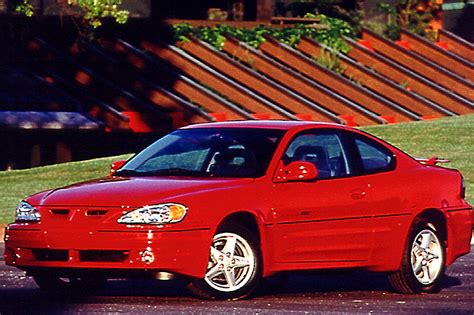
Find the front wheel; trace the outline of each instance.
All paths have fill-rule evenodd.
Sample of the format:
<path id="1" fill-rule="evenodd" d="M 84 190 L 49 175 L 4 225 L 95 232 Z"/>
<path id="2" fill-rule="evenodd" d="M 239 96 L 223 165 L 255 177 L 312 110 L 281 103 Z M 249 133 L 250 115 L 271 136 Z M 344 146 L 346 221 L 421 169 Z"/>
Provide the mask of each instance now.
<path id="1" fill-rule="evenodd" d="M 402 264 L 399 270 L 389 276 L 389 280 L 392 286 L 397 292 L 404 293 L 423 293 L 421 292 L 431 293 L 439 291 L 440 287 L 440 283 L 444 275 L 445 269 L 445 244 L 444 240 L 441 236 L 439 229 L 435 225 L 428 222 L 421 222 L 415 225 L 410 233 L 403 257 Z"/>
<path id="2" fill-rule="evenodd" d="M 252 293 L 258 285 L 261 275 L 261 264 L 260 254 L 254 237 L 251 232 L 244 228 L 236 226 L 231 228 L 225 228 L 214 236 L 210 251 L 209 261 L 206 273 L 203 279 L 197 279 L 191 282 L 189 287 L 192 293 L 201 298 L 212 299 L 229 299 L 234 300 L 246 297 Z"/>

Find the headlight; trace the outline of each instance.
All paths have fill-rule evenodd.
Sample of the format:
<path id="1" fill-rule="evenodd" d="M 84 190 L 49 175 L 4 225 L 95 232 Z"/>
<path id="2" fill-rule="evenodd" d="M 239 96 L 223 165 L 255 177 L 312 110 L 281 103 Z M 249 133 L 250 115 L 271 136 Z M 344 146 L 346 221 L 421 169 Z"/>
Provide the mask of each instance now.
<path id="1" fill-rule="evenodd" d="M 165 203 L 167 204 L 151 205 L 136 209 L 125 214 L 118 219 L 118 223 L 127 224 L 163 224 L 180 222 L 185 216 L 187 212 L 188 208 L 183 205 L 175 203 Z"/>
<path id="2" fill-rule="evenodd" d="M 28 203 L 24 201 L 21 201 L 16 210 L 16 221 L 22 222 L 31 221 L 36 221 L 36 222 L 40 221 L 41 216 L 37 209 L 32 206 Z"/>

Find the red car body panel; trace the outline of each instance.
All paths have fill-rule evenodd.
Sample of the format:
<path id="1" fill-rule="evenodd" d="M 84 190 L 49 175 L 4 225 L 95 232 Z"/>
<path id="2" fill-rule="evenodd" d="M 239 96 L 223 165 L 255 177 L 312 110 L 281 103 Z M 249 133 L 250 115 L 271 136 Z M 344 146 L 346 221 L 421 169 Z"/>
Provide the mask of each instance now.
<path id="1" fill-rule="evenodd" d="M 354 129 L 332 124 L 299 122 L 230 122 L 198 125 L 186 128 L 265 128 L 287 130 L 276 150 L 265 175 L 258 178 L 192 178 L 158 177 L 136 178 L 111 177 L 78 184 L 34 195 L 25 200 L 41 212 L 41 223 L 13 223 L 7 227 L 5 237 L 5 260 L 7 264 L 27 270 L 34 268 L 66 268 L 166 271 L 202 279 L 206 271 L 212 238 L 221 223 L 228 217 L 237 213 L 246 213 L 254 219 L 258 228 L 263 265 L 263 275 L 268 276 L 276 272 L 290 270 L 360 267 L 377 271 L 393 271 L 399 268 L 409 229 L 415 218 L 425 211 L 438 211 L 445 217 L 447 232 L 447 265 L 453 263 L 456 258 L 469 252 L 473 216 L 471 206 L 465 202 L 460 193 L 461 176 L 459 172 L 436 166 L 422 165 L 399 150 L 369 135 Z M 340 129 L 367 137 L 389 149 L 396 157 L 397 164 L 394 170 L 374 174 L 308 182 L 290 182 L 280 183 L 274 180 L 284 151 L 295 135 L 305 129 Z M 160 226 L 119 224 L 116 219 L 134 208 L 165 202 L 179 202 L 190 209 L 182 222 Z M 152 263 L 143 259 L 143 253 L 148 250 L 154 257 Z"/>

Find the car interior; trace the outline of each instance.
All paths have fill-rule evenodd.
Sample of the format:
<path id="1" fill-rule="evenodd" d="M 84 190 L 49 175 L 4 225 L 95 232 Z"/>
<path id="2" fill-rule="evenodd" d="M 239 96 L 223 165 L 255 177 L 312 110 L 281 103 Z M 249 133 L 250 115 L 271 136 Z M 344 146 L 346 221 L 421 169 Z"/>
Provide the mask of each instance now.
<path id="1" fill-rule="evenodd" d="M 251 151 L 244 148 L 230 148 L 218 153 L 214 158 L 215 161 L 210 171 L 217 176 L 235 176 L 236 173 L 243 177 L 252 177 L 256 175 L 259 169 L 257 161 L 254 154 Z"/>

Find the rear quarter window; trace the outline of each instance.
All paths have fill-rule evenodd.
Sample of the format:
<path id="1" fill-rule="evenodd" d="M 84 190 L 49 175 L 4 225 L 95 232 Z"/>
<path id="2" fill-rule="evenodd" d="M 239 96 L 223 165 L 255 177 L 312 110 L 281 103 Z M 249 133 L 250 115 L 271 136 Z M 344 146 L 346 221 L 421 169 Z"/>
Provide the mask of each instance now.
<path id="1" fill-rule="evenodd" d="M 368 174 L 389 171 L 395 169 L 395 157 L 393 153 L 389 150 L 378 143 L 369 139 L 355 139 L 355 145 L 358 151 L 360 157 L 362 169 L 364 174 Z"/>

